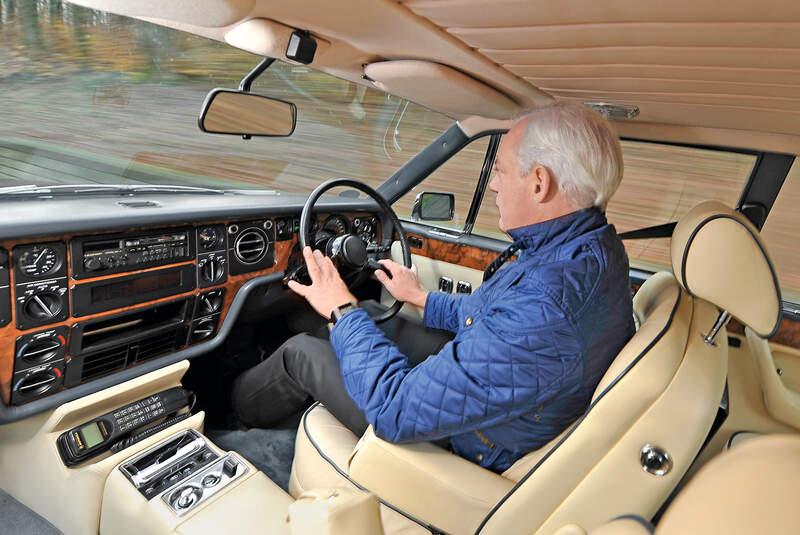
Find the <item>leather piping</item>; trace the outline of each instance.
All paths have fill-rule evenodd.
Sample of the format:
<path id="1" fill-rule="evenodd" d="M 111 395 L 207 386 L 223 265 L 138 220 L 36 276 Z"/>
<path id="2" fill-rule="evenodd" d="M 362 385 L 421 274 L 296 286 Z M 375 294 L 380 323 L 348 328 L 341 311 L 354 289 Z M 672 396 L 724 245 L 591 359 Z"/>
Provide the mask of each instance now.
<path id="1" fill-rule="evenodd" d="M 356 487 L 360 490 L 372 493 L 376 495 L 380 503 L 418 524 L 435 535 L 443 535 L 447 533 L 430 524 L 426 523 L 403 511 L 397 507 L 387 502 L 379 497 L 368 489 L 364 487 L 354 480 L 345 472 L 329 457 L 323 452 L 310 433 L 307 424 L 307 415 L 316 407 L 321 404 L 318 400 L 304 412 L 302 419 L 304 432 L 319 455 L 333 467 L 339 475 L 345 478 Z"/>
<path id="2" fill-rule="evenodd" d="M 475 532 L 475 535 L 479 535 L 481 531 L 491 518 L 516 490 L 520 488 L 549 457 L 568 439 L 590 412 L 605 396 L 660 340 L 670 328 L 682 296 L 682 290 L 679 285 L 677 297 L 669 316 L 667 323 L 651 342 L 644 349 L 603 391 L 590 405 L 582 416 L 574 422 L 569 430 L 517 483 L 490 511 L 481 523 Z"/>
<path id="3" fill-rule="evenodd" d="M 689 287 L 686 277 L 686 266 L 689 250 L 692 242 L 703 226 L 716 219 L 729 219 L 734 221 L 744 227 L 750 234 L 758 246 L 762 254 L 766 260 L 771 273 L 778 300 L 778 315 L 773 330 L 769 333 L 765 335 L 756 332 L 761 339 L 766 339 L 770 338 L 776 334 L 780 328 L 782 317 L 782 299 L 779 282 L 774 267 L 759 238 L 752 229 L 737 218 L 726 214 L 715 214 L 700 222 L 694 229 L 686 243 L 682 257 L 681 264 L 681 278 L 682 284 L 689 294 L 694 296 Z"/>
<path id="4" fill-rule="evenodd" d="M 640 516 L 631 514 L 616 517 L 613 521 L 620 520 L 626 520 L 626 519 L 635 521 L 648 531 L 649 534 L 654 534 L 654 529 L 653 524 L 648 521 Z"/>
<path id="5" fill-rule="evenodd" d="M 733 433 L 730 437 L 726 443 L 726 449 L 731 449 L 733 441 L 734 441 L 735 437 L 736 437 L 741 434 L 753 433 L 757 433 L 761 434 L 760 432 L 754 431 L 745 430 L 741 430 Z"/>

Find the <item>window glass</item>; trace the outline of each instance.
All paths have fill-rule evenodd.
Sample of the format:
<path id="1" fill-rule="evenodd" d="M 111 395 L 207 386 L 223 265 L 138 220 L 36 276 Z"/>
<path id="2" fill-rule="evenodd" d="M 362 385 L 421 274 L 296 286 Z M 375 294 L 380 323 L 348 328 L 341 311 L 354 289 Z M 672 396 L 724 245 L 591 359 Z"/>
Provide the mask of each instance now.
<path id="1" fill-rule="evenodd" d="M 433 191 L 453 193 L 455 197 L 455 213 L 453 221 L 432 221 L 428 223 L 436 226 L 461 230 L 464 226 L 480 175 L 488 147 L 490 136 L 485 136 L 472 142 L 454 155 L 428 177 L 396 202 L 393 207 L 400 218 L 410 220 L 414 200 L 417 195 L 424 191 Z"/>
<path id="2" fill-rule="evenodd" d="M 754 155 L 645 142 L 623 141 L 624 175 L 620 186 L 608 205 L 607 217 L 619 233 L 675 221 L 697 204 L 706 200 L 718 200 L 729 206 L 734 206 L 738 200 L 756 159 Z M 670 238 L 624 240 L 631 266 L 654 271 L 670 268 Z"/>
<path id="3" fill-rule="evenodd" d="M 252 91 L 292 101 L 298 106 L 297 128 L 290 138 L 243 138 L 201 133 L 196 120 L 206 92 L 215 87 L 237 88 L 239 80 L 260 61 L 260 57 L 221 43 L 141 21 L 91 10 L 58 0 L 1 0 L 0 5 L 0 81 L 3 87 L 3 119 L 0 123 L 0 187 L 30 184 L 47 185 L 86 183 L 137 184 L 145 183 L 191 185 L 218 188 L 255 188 L 305 194 L 327 178 L 354 177 L 376 187 L 453 123 L 451 119 L 399 98 L 303 67 L 276 62 L 253 84 Z"/>
<path id="4" fill-rule="evenodd" d="M 755 161 L 755 156 L 751 155 L 646 142 L 623 141 L 624 178 L 607 208 L 607 217 L 619 233 L 675 221 L 702 200 L 717 199 L 732 207 L 738 199 Z M 632 266 L 655 271 L 670 268 L 669 238 L 662 239 L 628 240 L 624 242 Z M 496 194 L 487 188 L 475 226 L 474 233 L 510 241 L 509 237 L 497 228 L 499 214 L 496 204 Z"/>
<path id="5" fill-rule="evenodd" d="M 800 229 L 800 178 L 800 165 L 796 159 L 768 216 L 761 233 L 777 273 L 782 289 L 783 299 L 800 304 L 800 246 L 798 246 L 798 229 Z"/>

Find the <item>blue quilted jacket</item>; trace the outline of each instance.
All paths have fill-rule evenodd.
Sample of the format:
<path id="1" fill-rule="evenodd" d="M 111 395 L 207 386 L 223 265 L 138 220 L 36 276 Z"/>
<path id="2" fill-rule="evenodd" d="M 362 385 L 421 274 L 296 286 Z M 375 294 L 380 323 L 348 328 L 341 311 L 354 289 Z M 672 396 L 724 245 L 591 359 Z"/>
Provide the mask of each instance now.
<path id="1" fill-rule="evenodd" d="M 602 210 L 590 208 L 545 222 L 509 231 L 514 240 L 521 240 L 524 248 L 516 261 L 509 262 L 471 295 L 459 296 L 430 292 L 425 308 L 424 325 L 453 332 L 456 337 L 438 353 L 413 368 L 361 309 L 348 313 L 333 328 L 329 337 L 338 357 L 346 389 L 381 438 L 394 443 L 424 441 L 449 437 L 455 453 L 500 473 L 525 454 L 546 444 L 586 410 L 595 388 L 610 363 L 634 332 L 628 258 L 613 226 L 609 225 Z"/>

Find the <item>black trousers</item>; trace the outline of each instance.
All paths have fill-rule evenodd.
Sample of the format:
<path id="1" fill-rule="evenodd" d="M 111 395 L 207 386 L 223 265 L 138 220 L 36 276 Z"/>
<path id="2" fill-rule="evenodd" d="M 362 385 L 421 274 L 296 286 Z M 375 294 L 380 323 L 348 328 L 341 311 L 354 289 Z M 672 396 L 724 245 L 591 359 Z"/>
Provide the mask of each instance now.
<path id="1" fill-rule="evenodd" d="M 321 401 L 331 413 L 357 436 L 362 435 L 368 425 L 363 412 L 356 405 L 346 391 L 339 367 L 339 362 L 328 339 L 307 334 L 299 334 L 290 338 L 263 362 L 244 372 L 235 380 L 232 395 L 234 413 L 241 422 L 250 427 L 270 427 L 303 409 L 314 400 Z M 378 325 L 385 334 L 398 345 L 401 352 L 407 356 L 412 367 L 431 355 L 437 353 L 453 337 L 452 333 L 424 328 L 419 320 L 397 316 Z M 368 311 L 373 310 L 375 305 L 361 303 Z"/>

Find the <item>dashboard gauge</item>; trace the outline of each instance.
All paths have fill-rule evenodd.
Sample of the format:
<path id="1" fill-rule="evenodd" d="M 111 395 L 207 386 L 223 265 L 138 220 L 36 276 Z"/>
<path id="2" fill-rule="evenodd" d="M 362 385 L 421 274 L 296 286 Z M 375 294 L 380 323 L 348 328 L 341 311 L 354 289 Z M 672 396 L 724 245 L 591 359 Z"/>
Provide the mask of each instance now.
<path id="1" fill-rule="evenodd" d="M 376 217 L 365 217 L 363 218 L 357 218 L 354 222 L 356 228 L 355 230 L 364 243 L 369 243 L 375 241 L 376 237 L 377 221 Z"/>
<path id="2" fill-rule="evenodd" d="M 61 261 L 57 252 L 52 247 L 48 246 L 35 245 L 22 253 L 18 261 L 18 266 L 22 273 L 30 277 L 38 277 L 49 273 L 60 267 Z"/>
<path id="3" fill-rule="evenodd" d="M 349 223 L 345 217 L 338 215 L 333 215 L 327 218 L 323 224 L 323 230 L 331 231 L 335 234 L 345 234 L 349 232 Z"/>
<path id="4" fill-rule="evenodd" d="M 205 227 L 199 230 L 199 239 L 201 248 L 205 249 L 209 249 L 216 245 L 219 239 L 217 231 L 212 227 Z"/>

